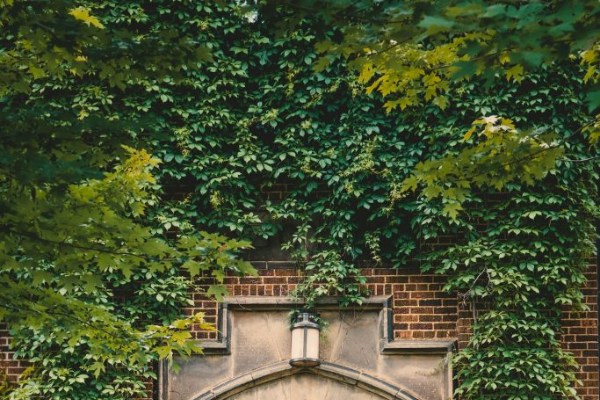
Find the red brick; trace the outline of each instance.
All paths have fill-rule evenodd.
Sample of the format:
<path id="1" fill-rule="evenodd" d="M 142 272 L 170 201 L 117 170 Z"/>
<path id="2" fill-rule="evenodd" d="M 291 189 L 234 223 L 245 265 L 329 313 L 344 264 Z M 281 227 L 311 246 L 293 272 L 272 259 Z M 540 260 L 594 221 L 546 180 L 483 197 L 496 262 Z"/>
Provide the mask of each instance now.
<path id="1" fill-rule="evenodd" d="M 471 325 L 473 316 L 470 303 L 461 301 L 457 294 L 444 292 L 445 277 L 428 274 L 421 274 L 414 268 L 398 270 L 388 268 L 370 267 L 363 269 L 363 274 L 368 277 L 368 286 L 374 295 L 393 295 L 392 303 L 394 338 L 401 339 L 458 339 L 458 347 L 462 349 L 467 346 L 471 335 Z M 582 366 L 578 375 L 584 384 L 578 390 L 583 400 L 598 399 L 598 327 L 596 307 L 597 291 L 597 280 L 595 276 L 595 266 L 591 266 L 589 271 L 586 275 L 590 278 L 586 286 L 584 301 L 591 307 L 589 311 L 577 313 L 568 310 L 564 311 L 562 341 L 566 349 L 573 352 Z M 235 276 L 226 276 L 225 281 L 231 295 L 273 296 L 286 295 L 300 282 L 302 273 L 295 268 L 284 268 L 285 265 L 294 265 L 288 262 L 269 261 L 270 265 L 281 265 L 281 269 L 260 269 L 258 277 L 239 278 Z M 204 311 L 208 321 L 216 322 L 217 304 L 204 296 L 200 291 L 192 295 L 196 306 L 183 309 L 187 316 L 199 311 Z M 11 359 L 14 352 L 0 351 L 0 358 L 13 379 L 24 370 L 26 363 Z M 8 347 L 8 337 L 5 325 L 0 325 L 0 349 Z M 194 327 L 193 336 L 198 339 L 216 338 L 216 333 L 199 331 Z M 449 243 L 450 238 L 444 238 L 440 243 Z M 203 290 L 208 289 L 205 285 L 200 285 Z"/>

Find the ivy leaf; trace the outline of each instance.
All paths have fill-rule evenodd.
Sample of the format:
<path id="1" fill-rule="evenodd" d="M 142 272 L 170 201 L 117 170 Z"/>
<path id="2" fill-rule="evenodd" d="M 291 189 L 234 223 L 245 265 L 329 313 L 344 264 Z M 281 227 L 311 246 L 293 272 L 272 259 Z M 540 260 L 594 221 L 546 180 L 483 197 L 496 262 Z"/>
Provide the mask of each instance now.
<path id="1" fill-rule="evenodd" d="M 228 293 L 227 289 L 224 286 L 220 285 L 211 285 L 207 291 L 206 294 L 208 296 L 214 297 L 217 301 L 221 302 Z"/>

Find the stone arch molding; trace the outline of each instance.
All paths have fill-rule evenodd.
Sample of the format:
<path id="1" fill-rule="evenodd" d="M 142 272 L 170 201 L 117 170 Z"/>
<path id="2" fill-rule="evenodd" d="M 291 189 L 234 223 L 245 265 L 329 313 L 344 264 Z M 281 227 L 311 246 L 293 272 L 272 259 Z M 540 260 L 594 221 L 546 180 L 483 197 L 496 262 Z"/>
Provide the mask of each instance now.
<path id="1" fill-rule="evenodd" d="M 215 386 L 207 391 L 192 396 L 189 400 L 225 400 L 250 389 L 284 378 L 299 374 L 310 374 L 333 380 L 343 384 L 358 387 L 383 399 L 398 400 L 421 400 L 407 389 L 393 385 L 357 370 L 333 363 L 323 362 L 320 366 L 312 368 L 293 368 L 286 362 L 281 362 L 257 369 L 228 381 Z"/>

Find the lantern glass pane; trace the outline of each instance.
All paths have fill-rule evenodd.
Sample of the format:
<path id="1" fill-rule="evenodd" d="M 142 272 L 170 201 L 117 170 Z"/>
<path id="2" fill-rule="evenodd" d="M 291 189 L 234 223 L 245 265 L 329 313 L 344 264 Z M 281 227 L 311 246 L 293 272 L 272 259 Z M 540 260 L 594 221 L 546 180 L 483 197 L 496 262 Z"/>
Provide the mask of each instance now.
<path id="1" fill-rule="evenodd" d="M 319 359 L 319 330 L 315 328 L 308 328 L 307 331 L 307 341 L 306 358 L 315 359 Z"/>
<path id="2" fill-rule="evenodd" d="M 303 358 L 304 334 L 304 330 L 301 326 L 292 330 L 292 340 L 291 359 L 299 359 Z"/>

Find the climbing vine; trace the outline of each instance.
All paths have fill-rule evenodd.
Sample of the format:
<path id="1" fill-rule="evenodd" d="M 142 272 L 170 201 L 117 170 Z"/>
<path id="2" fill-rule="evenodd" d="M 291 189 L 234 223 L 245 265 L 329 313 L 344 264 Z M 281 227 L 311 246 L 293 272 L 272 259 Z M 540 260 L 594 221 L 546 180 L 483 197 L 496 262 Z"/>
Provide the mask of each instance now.
<path id="1" fill-rule="evenodd" d="M 475 78 L 452 87 L 448 108 L 426 103 L 387 114 L 381 99 L 367 93 L 342 59 L 314 70 L 319 57 L 314 45 L 325 37 L 334 39 L 339 31 L 309 17 L 282 31 L 274 29 L 276 16 L 266 17 L 233 4 L 158 4 L 154 21 L 138 8 L 123 15 L 110 11 L 123 6 L 109 1 L 97 10 L 100 17 L 116 23 L 171 24 L 209 48 L 212 61 L 179 71 L 178 79 L 145 77 L 118 91 L 93 80 L 74 90 L 68 78 L 50 88 L 56 93 L 78 95 L 51 101 L 55 109 L 79 109 L 79 115 L 95 114 L 136 125 L 130 139 L 135 143 L 139 135 L 162 162 L 159 174 L 162 199 L 151 204 L 146 218 L 158 235 L 212 231 L 253 241 L 286 238 L 282 247 L 304 269 L 305 277 L 295 293 L 311 306 L 323 295 L 337 295 L 344 306 L 361 302 L 367 294 L 359 265 L 363 260 L 400 269 L 411 263 L 449 277 L 447 289 L 456 292 L 476 311 L 471 342 L 456 358 L 460 383 L 456 393 L 467 399 L 507 399 L 575 397 L 575 364 L 572 356 L 559 347 L 561 308 L 583 309 L 581 289 L 586 261 L 592 252 L 594 219 L 598 217 L 597 196 L 598 169 L 596 161 L 583 161 L 597 153 L 579 128 L 591 122 L 581 92 L 583 84 L 578 66 L 568 63 L 543 66 L 514 83 L 500 78 L 484 85 Z M 485 141 L 484 135 L 465 136 L 475 120 L 491 116 L 509 117 L 514 126 L 546 132 L 562 151 L 554 165 L 530 182 L 506 182 L 461 192 L 461 210 L 449 205 L 447 198 L 419 193 L 402 189 L 422 161 L 446 159 Z M 86 343 L 62 343 L 60 355 L 53 348 L 58 332 L 24 329 L 16 334 L 21 356 L 46 363 L 44 388 L 36 394 L 59 399 L 68 386 L 70 398 L 122 398 L 142 391 L 142 379 L 153 377 L 151 369 L 115 368 L 93 385 L 72 366 L 95 361 L 70 358 Z M 114 275 L 90 301 L 104 304 L 136 323 L 148 317 L 169 322 L 186 302 L 185 286 L 190 283 L 174 272 L 142 272 L 130 281 Z M 440 235 L 455 237 L 455 244 L 443 247 L 433 245 Z M 133 297 L 115 299 L 112 291 L 125 286 Z M 185 264 L 183 270 L 197 273 L 203 265 Z M 244 263 L 236 264 L 238 272 L 252 272 Z M 269 198 L 267 192 L 284 192 L 283 198 Z M 227 242 L 233 252 L 247 245 Z M 224 269 L 217 269 L 215 278 L 222 279 Z"/>
<path id="2" fill-rule="evenodd" d="M 449 276 L 448 290 L 455 291 L 476 311 L 473 339 L 456 360 L 460 384 L 456 393 L 468 399 L 497 398 L 518 399 L 533 393 L 541 400 L 575 396 L 575 361 L 559 344 L 561 308 L 583 309 L 581 289 L 587 257 L 592 254 L 593 222 L 597 215 L 597 162 L 584 161 L 597 151 L 579 129 L 591 121 L 582 93 L 581 70 L 574 64 L 543 66 L 517 83 L 498 78 L 492 85 L 481 84 L 475 79 L 455 87 L 448 109 L 428 104 L 388 114 L 376 96 L 368 96 L 340 60 L 314 72 L 317 56 L 314 46 L 319 37 L 336 34 L 308 20 L 283 33 L 273 34 L 268 21 L 241 18 L 235 24 L 230 18 L 212 22 L 216 30 L 207 29 L 215 65 L 195 72 L 193 79 L 207 89 L 205 93 L 180 86 L 160 90 L 172 100 L 171 111 L 188 118 L 165 117 L 163 127 L 175 133 L 156 147 L 165 164 L 162 170 L 167 186 L 189 188 L 183 200 L 158 210 L 156 217 L 173 225 L 219 230 L 248 238 L 268 239 L 291 231 L 283 248 L 304 267 L 306 277 L 295 292 L 311 305 L 320 295 L 335 294 L 343 304 L 359 303 L 366 294 L 358 263 L 362 259 L 399 268 L 416 261 L 426 270 Z M 449 207 L 447 198 L 408 193 L 401 187 L 420 162 L 451 157 L 487 138 L 466 134 L 475 120 L 496 115 L 510 117 L 508 125 L 543 133 L 558 161 L 531 175 L 537 178 L 524 182 L 518 179 L 461 193 L 461 210 Z M 442 248 L 431 245 L 439 235 L 456 237 L 456 244 Z M 284 186 L 284 198 L 271 200 L 265 193 Z"/>

